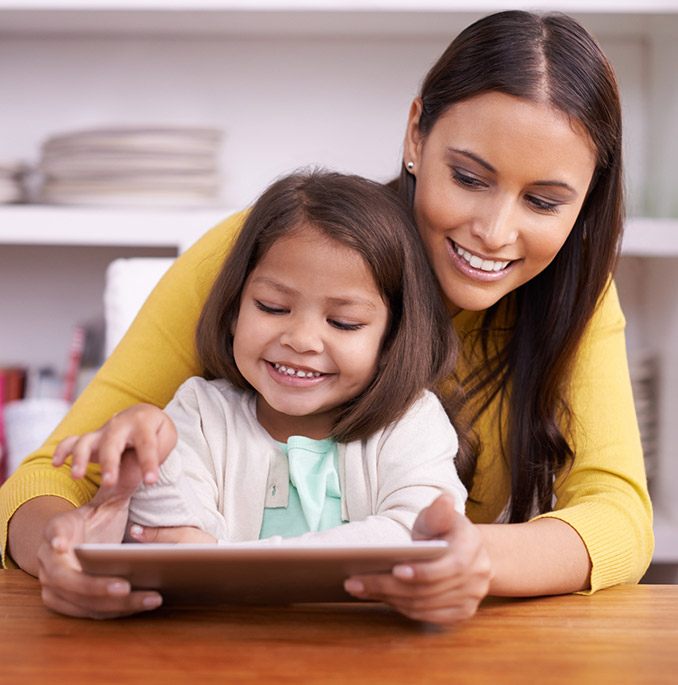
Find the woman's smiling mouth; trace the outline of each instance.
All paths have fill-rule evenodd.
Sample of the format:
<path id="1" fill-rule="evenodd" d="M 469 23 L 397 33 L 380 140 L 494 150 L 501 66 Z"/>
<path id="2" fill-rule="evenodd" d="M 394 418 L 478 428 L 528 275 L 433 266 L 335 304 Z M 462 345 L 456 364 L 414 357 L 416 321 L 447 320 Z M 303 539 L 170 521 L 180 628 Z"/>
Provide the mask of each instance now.
<path id="1" fill-rule="evenodd" d="M 471 252 L 460 246 L 450 238 L 446 238 L 446 242 L 451 260 L 454 266 L 464 275 L 473 279 L 486 282 L 499 280 L 506 276 L 512 269 L 513 265 L 519 260 L 493 260 L 485 258 Z"/>

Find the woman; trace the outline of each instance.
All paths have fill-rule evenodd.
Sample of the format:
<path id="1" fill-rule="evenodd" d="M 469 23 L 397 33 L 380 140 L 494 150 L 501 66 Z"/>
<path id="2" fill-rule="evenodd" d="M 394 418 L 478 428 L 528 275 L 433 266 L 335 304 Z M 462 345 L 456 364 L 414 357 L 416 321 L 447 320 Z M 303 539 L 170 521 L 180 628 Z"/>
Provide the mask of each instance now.
<path id="1" fill-rule="evenodd" d="M 620 104 L 613 72 L 597 45 L 577 23 L 565 16 L 504 12 L 481 19 L 458 36 L 430 71 L 409 112 L 400 187 L 413 210 L 422 239 L 464 348 L 455 376 L 466 396 L 463 418 L 472 438 L 458 465 L 470 493 L 466 517 L 456 515 L 444 497 L 422 512 L 415 526 L 416 537 L 441 537 L 450 541 L 451 551 L 437 563 L 395 568 L 392 575 L 349 579 L 346 588 L 358 596 L 382 599 L 413 618 L 448 623 L 469 617 L 486 593 L 519 596 L 595 590 L 622 582 L 637 582 L 652 554 L 651 514 L 625 356 L 622 316 L 611 276 L 621 236 L 623 213 Z M 100 524 L 117 520 L 122 536 L 127 498 L 141 476 L 131 459 L 118 487 L 98 490 L 99 474 L 93 470 L 86 481 L 73 482 L 67 472 L 52 474 L 49 460 L 55 444 L 64 435 L 88 431 L 139 400 L 164 405 L 184 379 L 200 372 L 192 341 L 197 317 L 223 257 L 225 239 L 241 225 L 237 215 L 214 229 L 180 258 L 149 299 L 140 317 L 45 447 L 25 462 L 0 493 L 2 512 L 9 525 L 9 560 L 40 576 L 46 604 L 77 615 L 114 616 L 158 605 L 157 593 L 131 592 L 125 582 L 81 575 L 72 553 L 73 543 L 96 540 Z M 173 531 L 147 531 L 148 539 L 172 539 Z M 142 463 L 148 464 L 150 451 L 140 447 Z M 146 426 L 151 442 L 155 427 Z"/>

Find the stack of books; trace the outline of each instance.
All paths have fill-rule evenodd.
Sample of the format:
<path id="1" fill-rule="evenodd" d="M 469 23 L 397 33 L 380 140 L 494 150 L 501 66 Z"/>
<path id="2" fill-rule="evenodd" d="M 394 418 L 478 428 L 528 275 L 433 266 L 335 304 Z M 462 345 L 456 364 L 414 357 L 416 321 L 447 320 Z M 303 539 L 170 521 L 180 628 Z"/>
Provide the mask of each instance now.
<path id="1" fill-rule="evenodd" d="M 101 206 L 156 206 L 169 207 L 210 206 L 218 201 L 221 186 L 218 169 L 218 162 L 221 134 L 217 129 L 181 127 L 156 127 L 152 128 L 119 128 L 84 130 L 50 137 L 43 145 L 39 169 L 42 179 L 39 197 L 43 203 Z"/>
<path id="2" fill-rule="evenodd" d="M 0 163 L 0 204 L 7 204 L 23 201 L 22 177 L 24 170 L 22 165 L 16 164 Z"/>

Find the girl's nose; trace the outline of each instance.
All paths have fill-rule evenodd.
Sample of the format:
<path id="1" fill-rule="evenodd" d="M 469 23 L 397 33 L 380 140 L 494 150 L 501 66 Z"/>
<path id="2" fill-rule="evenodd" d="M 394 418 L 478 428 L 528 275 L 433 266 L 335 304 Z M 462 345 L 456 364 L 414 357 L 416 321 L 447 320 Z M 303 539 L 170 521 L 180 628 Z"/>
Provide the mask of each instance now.
<path id="1" fill-rule="evenodd" d="M 471 233 L 488 253 L 496 252 L 507 245 L 511 245 L 516 242 L 519 232 L 520 213 L 516 202 L 510 199 L 506 199 L 502 201 L 490 204 L 484 214 L 476 218 L 472 226 Z"/>
<path id="2" fill-rule="evenodd" d="M 288 324 L 283 331 L 280 338 L 280 343 L 284 346 L 288 347 L 299 353 L 319 353 L 323 351 L 324 346 L 318 323 L 305 319 L 293 319 L 286 322 Z"/>

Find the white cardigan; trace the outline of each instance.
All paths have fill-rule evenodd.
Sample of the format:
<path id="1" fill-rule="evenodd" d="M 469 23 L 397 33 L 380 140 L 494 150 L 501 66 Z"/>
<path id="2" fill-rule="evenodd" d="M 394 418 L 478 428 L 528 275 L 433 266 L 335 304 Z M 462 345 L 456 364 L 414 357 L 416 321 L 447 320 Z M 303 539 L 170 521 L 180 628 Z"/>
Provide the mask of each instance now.
<path id="1" fill-rule="evenodd" d="M 252 393 L 238 390 L 225 380 L 208 381 L 194 376 L 181 386 L 165 410 L 175 423 L 179 437 L 177 445 L 161 466 L 157 484 L 141 487 L 135 494 L 130 505 L 130 520 L 145 526 L 197 526 L 225 543 L 258 540 L 265 507 L 287 507 L 289 484 L 288 462 L 281 449 L 256 420 L 256 396 Z M 338 445 L 342 519 L 348 523 L 333 529 L 305 534 L 295 540 L 332 544 L 400 543 L 409 541 L 411 529 L 418 512 L 444 491 L 453 496 L 458 511 L 463 513 L 467 493 L 457 475 L 453 460 L 458 446 L 456 434 L 437 398 L 431 392 L 424 392 L 399 421 L 377 432 L 368 439 Z"/>

